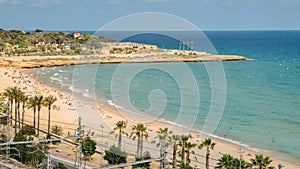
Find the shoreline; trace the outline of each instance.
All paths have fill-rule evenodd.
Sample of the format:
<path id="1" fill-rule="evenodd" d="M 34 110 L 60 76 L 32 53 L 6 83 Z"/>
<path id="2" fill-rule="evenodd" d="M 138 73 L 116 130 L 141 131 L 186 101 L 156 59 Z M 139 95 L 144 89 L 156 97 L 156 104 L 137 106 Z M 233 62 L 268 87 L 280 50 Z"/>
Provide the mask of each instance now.
<path id="1" fill-rule="evenodd" d="M 91 119 L 100 118 L 110 126 L 114 126 L 115 122 L 119 120 L 126 120 L 126 118 L 112 106 L 107 103 L 97 103 L 97 105 L 90 105 L 82 99 L 79 99 L 75 101 L 75 108 L 81 109 L 78 104 L 77 106 L 77 102 L 84 103 L 83 107 L 86 111 L 90 110 L 94 112 L 90 116 L 85 119 Z M 228 153 L 236 157 L 239 155 L 235 152 L 240 146 L 236 144 L 230 142 L 226 140 L 223 140 L 219 138 L 212 137 L 213 141 L 217 143 L 215 151 L 212 151 L 212 157 L 217 159 L 221 157 L 219 152 L 224 153 Z M 185 129 L 181 127 L 170 124 L 166 121 L 165 122 L 159 121 L 155 121 L 147 124 L 152 131 L 152 132 L 148 134 L 152 137 L 155 135 L 155 131 L 160 127 L 167 127 L 174 132 L 176 131 L 177 134 L 181 133 L 183 134 L 187 134 Z M 300 167 L 300 164 L 296 164 L 288 160 L 282 160 L 275 158 L 271 155 L 272 163 L 276 168 L 278 163 L 283 163 L 285 166 L 285 168 L 296 168 Z M 78 112 L 74 111 L 66 111 L 70 114 L 64 114 L 58 113 L 57 116 L 52 115 L 52 120 L 58 120 L 64 121 L 64 119 L 71 119 L 70 113 L 73 113 L 73 118 L 76 113 L 78 116 Z M 34 81 L 41 84 L 37 86 L 44 86 L 52 90 L 57 90 L 65 96 L 74 92 L 69 92 L 62 90 L 54 89 L 56 88 L 41 83 L 36 78 L 30 77 Z M 253 157 L 253 155 L 257 153 L 251 150 L 246 149 L 244 155 L 244 159 L 248 160 Z M 199 139 L 191 139 L 191 141 L 199 144 L 206 136 L 202 133 L 198 134 L 201 135 Z M 103 109 L 106 113 L 106 115 L 101 114 L 97 107 L 94 106 L 100 106 L 102 111 Z M 4 68 L 0 68 L 1 75 L 3 75 L 3 70 L 7 70 Z M 197 150 L 200 154 L 204 155 L 204 151 L 202 149 L 201 151 Z M 127 129 L 131 128 L 131 125 L 128 125 Z M 11 83 L 6 84 L 14 84 L 11 79 Z M 246 155 L 247 154 L 251 154 L 251 157 Z M 134 124 L 133 122 L 129 122 L 129 124 Z M 18 71 L 23 72 L 23 69 Z M 66 104 L 61 104 L 66 107 Z M 25 74 L 29 75 L 25 71 Z M 261 152 L 259 152 L 265 154 L 267 153 Z M 215 162 L 210 162 L 213 164 Z M 3 85 L 0 86 L 3 88 Z M 73 99 L 75 100 L 75 96 Z M 269 153 L 272 154 L 272 152 Z M 5 86 L 8 87 L 10 86 Z M 61 101 L 63 100 L 58 100 Z"/>
<path id="2" fill-rule="evenodd" d="M 60 66 L 65 66 L 87 64 L 102 64 L 125 63 L 148 63 L 171 62 L 214 62 L 237 61 L 244 61 L 255 60 L 251 58 L 247 58 L 243 56 L 231 55 L 213 55 L 208 54 L 204 55 L 188 56 L 166 55 L 152 55 L 144 57 L 130 57 L 130 55 L 122 56 L 124 55 L 117 56 L 105 57 L 105 55 L 89 56 L 77 55 L 71 56 L 20 56 L 0 57 L 1 62 L 0 64 L 0 68 L 11 67 L 20 69 L 24 68 L 28 69 L 33 68 L 47 67 Z"/>

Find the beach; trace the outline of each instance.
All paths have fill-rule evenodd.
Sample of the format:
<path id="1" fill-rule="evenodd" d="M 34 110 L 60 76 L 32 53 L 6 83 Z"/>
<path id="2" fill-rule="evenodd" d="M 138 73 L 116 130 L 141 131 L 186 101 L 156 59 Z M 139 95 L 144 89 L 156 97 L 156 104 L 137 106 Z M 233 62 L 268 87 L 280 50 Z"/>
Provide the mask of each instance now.
<path id="1" fill-rule="evenodd" d="M 3 91 L 6 87 L 17 86 L 24 90 L 29 94 L 42 94 L 45 96 L 52 95 L 58 98 L 57 102 L 55 103 L 56 109 L 52 110 L 52 125 L 56 124 L 62 126 L 64 129 L 64 134 L 67 135 L 67 133 L 74 134 L 74 130 L 76 126 L 78 116 L 82 117 L 83 123 L 85 125 L 85 131 L 91 135 L 93 139 L 97 140 L 98 145 L 103 145 L 107 147 L 111 146 L 113 144 L 117 144 L 117 139 L 115 139 L 113 135 L 108 134 L 113 128 L 116 122 L 122 120 L 127 122 L 127 128 L 128 134 L 133 125 L 138 123 L 139 121 L 133 117 L 125 117 L 125 113 L 120 114 L 115 108 L 104 103 L 89 103 L 72 96 L 72 94 L 64 92 L 41 83 L 24 73 L 24 71 L 11 68 L 0 68 L 1 82 L 0 91 Z M 224 154 L 230 154 L 235 157 L 239 157 L 237 150 L 241 147 L 244 151 L 242 158 L 248 161 L 256 154 L 262 153 L 271 157 L 273 166 L 277 167 L 278 164 L 284 164 L 285 168 L 295 169 L 300 167 L 299 165 L 289 162 L 289 159 L 282 160 L 272 157 L 272 153 L 265 150 L 258 150 L 259 152 L 247 149 L 236 144 L 233 144 L 223 140 L 212 138 L 215 143 L 216 143 L 215 150 L 211 152 L 211 158 L 218 159 Z M 168 127 L 173 133 L 181 135 L 182 134 L 186 135 L 191 133 L 192 137 L 190 141 L 198 144 L 202 142 L 207 136 L 187 130 L 178 126 L 173 125 L 157 121 L 146 123 L 148 129 L 149 137 L 148 141 L 144 143 L 145 149 L 146 151 L 148 147 L 153 157 L 159 156 L 159 148 L 157 148 L 155 144 L 151 144 L 150 141 L 153 140 L 156 135 L 156 131 L 160 128 Z M 124 150 L 127 151 L 135 152 L 136 148 L 134 144 L 132 145 L 124 143 Z M 32 111 L 27 110 L 26 113 L 26 122 L 32 124 Z M 47 119 L 47 109 L 43 107 L 41 114 L 41 119 Z M 46 129 L 47 121 L 45 120 L 41 120 L 41 128 Z M 205 155 L 205 150 L 196 150 L 195 147 L 196 154 Z M 101 134 L 102 136 L 100 125 L 104 127 L 105 136 L 102 140 Z M 135 143 L 137 142 L 128 138 L 124 138 L 124 142 Z M 198 157 L 197 160 L 204 163 L 206 159 Z M 203 168 L 205 166 L 197 162 L 197 167 Z M 211 165 L 215 165 L 217 161 L 210 160 Z M 23 83 L 24 77 L 26 81 L 30 80 L 30 83 Z M 150 150 L 150 148 L 155 149 L 157 150 Z M 171 154 L 167 156 L 170 158 Z"/>

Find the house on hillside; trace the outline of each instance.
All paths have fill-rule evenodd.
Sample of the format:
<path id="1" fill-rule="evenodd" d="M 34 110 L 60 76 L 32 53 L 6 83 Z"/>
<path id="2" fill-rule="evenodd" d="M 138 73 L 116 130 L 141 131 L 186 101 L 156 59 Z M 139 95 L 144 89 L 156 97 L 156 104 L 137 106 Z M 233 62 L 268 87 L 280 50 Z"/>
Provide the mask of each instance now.
<path id="1" fill-rule="evenodd" d="M 80 33 L 81 32 L 76 31 L 72 33 L 73 38 L 82 39 L 85 37 Z"/>

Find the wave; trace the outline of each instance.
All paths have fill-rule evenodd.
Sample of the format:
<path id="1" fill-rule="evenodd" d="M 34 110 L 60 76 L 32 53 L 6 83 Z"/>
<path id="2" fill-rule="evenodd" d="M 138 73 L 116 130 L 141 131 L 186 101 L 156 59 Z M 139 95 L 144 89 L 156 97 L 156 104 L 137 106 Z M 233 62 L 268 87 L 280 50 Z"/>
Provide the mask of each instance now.
<path id="1" fill-rule="evenodd" d="M 207 136 L 220 140 L 236 145 L 237 145 L 246 149 L 256 152 L 260 152 L 261 150 L 257 148 L 250 147 L 250 145 L 242 143 L 241 142 L 226 138 L 213 134 L 207 133 L 200 130 L 195 129 L 191 129 L 191 131 Z M 181 124 L 176 123 L 172 121 L 170 121 L 163 119 L 162 119 L 158 120 L 158 121 L 170 124 L 178 127 L 187 129 L 187 127 Z"/>
<path id="2" fill-rule="evenodd" d="M 124 108 L 123 107 L 116 104 L 111 100 L 106 101 L 109 103 L 107 104 L 111 104 L 110 105 L 120 109 Z"/>
<path id="3" fill-rule="evenodd" d="M 64 73 L 62 72 L 66 72 L 68 71 L 59 70 L 59 72 Z"/>
<path id="4" fill-rule="evenodd" d="M 72 91 L 72 92 L 76 92 L 79 93 L 80 91 L 80 89 L 78 89 L 71 85 L 68 89 Z"/>
<path id="5" fill-rule="evenodd" d="M 51 77 L 49 78 L 53 81 L 57 81 L 61 83 L 63 82 L 61 79 L 53 77 Z"/>

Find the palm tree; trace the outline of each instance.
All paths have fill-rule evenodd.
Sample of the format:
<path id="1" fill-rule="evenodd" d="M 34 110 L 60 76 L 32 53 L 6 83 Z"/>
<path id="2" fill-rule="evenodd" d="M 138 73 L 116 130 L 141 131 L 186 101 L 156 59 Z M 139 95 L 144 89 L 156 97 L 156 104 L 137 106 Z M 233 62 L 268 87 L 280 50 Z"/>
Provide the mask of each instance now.
<path id="1" fill-rule="evenodd" d="M 148 127 L 144 126 L 141 131 L 141 136 L 140 134 L 141 138 L 140 153 L 140 157 L 144 156 L 143 155 L 143 146 L 144 138 L 147 140 L 149 136 L 148 131 L 147 133 L 147 128 Z"/>
<path id="2" fill-rule="evenodd" d="M 25 93 L 23 91 L 22 92 L 20 88 L 18 88 L 16 89 L 15 102 L 18 102 L 14 104 L 17 104 L 17 113 L 18 119 L 17 117 L 18 121 L 18 128 L 22 127 L 21 126 L 20 123 L 21 125 L 20 112 L 20 103 L 23 96 L 25 96 Z"/>
<path id="3" fill-rule="evenodd" d="M 168 147 L 168 144 L 167 140 L 169 136 L 169 134 L 170 134 L 174 133 L 172 131 L 168 131 L 168 128 L 159 128 L 157 132 L 156 131 L 156 135 L 155 139 L 158 139 L 157 147 L 159 147 L 161 143 L 161 141 L 164 141 L 166 147 L 167 145 Z"/>
<path id="4" fill-rule="evenodd" d="M 33 127 L 36 128 L 36 112 L 37 106 L 36 102 L 37 96 L 33 96 L 35 97 L 30 97 L 27 103 L 27 107 L 30 109 L 33 109 L 34 116 L 33 121 Z"/>
<path id="5" fill-rule="evenodd" d="M 234 158 L 233 163 L 233 167 L 236 168 L 243 169 L 247 169 L 251 168 L 251 163 L 249 163 L 242 159 Z"/>
<path id="6" fill-rule="evenodd" d="M 118 148 L 122 149 L 121 148 L 122 136 L 123 135 L 129 136 L 128 135 L 127 131 L 126 133 L 124 129 L 126 128 L 126 123 L 123 121 L 119 121 L 116 123 L 116 127 L 113 129 L 112 134 L 114 131 L 118 131 Z"/>
<path id="7" fill-rule="evenodd" d="M 50 121 L 51 107 L 56 100 L 57 102 L 57 98 L 52 96 L 47 96 L 49 97 L 45 97 L 43 101 L 43 105 L 47 107 L 48 107 L 48 132 L 47 132 L 49 135 L 50 131 Z"/>
<path id="8" fill-rule="evenodd" d="M 36 104 L 38 113 L 38 117 L 37 121 L 38 119 L 37 124 L 37 136 L 39 136 L 40 122 L 40 114 L 41 108 L 43 105 L 43 96 L 41 95 L 37 96 L 35 96 L 36 98 Z"/>
<path id="9" fill-rule="evenodd" d="M 180 141 L 181 137 L 178 135 L 172 134 L 172 136 L 168 137 L 168 144 L 172 145 L 173 150 L 172 165 L 173 169 L 176 169 L 176 159 L 177 155 L 176 157 L 178 146 L 178 142 Z"/>
<path id="10" fill-rule="evenodd" d="M 234 159 L 231 155 L 227 154 L 223 154 L 223 155 L 219 160 L 218 158 L 217 166 L 214 168 L 221 169 L 230 169 L 234 168 L 233 165 L 234 165 L 233 162 L 234 164 Z"/>
<path id="11" fill-rule="evenodd" d="M 22 95 L 22 98 L 21 96 L 20 100 L 22 103 L 22 127 L 24 127 L 25 110 L 26 104 L 29 99 L 30 98 L 26 95 Z"/>
<path id="12" fill-rule="evenodd" d="M 20 122 L 20 117 L 18 116 L 19 114 L 19 100 L 21 96 L 21 95 L 25 94 L 21 91 L 21 89 L 17 87 L 12 87 L 10 90 L 12 98 L 13 98 L 15 107 L 15 118 L 14 116 L 15 124 L 15 133 L 17 133 L 17 127 L 18 119 Z"/>
<path id="13" fill-rule="evenodd" d="M 14 97 L 12 91 L 13 87 L 7 87 L 9 88 L 5 88 L 3 95 L 3 96 L 7 98 L 10 103 L 10 113 L 12 111 L 13 105 L 13 101 Z M 11 114 L 11 119 L 12 117 L 12 112 Z"/>
<path id="14" fill-rule="evenodd" d="M 179 145 L 181 146 L 180 156 L 181 154 L 181 163 L 184 163 L 185 156 L 185 152 L 186 144 L 189 138 L 189 136 L 183 135 L 181 137 L 180 143 L 179 141 Z"/>
<path id="15" fill-rule="evenodd" d="M 214 145 L 215 147 L 216 143 L 213 143 L 211 139 L 212 138 L 208 138 L 204 140 L 198 147 L 199 149 L 203 149 L 201 148 L 206 147 L 206 169 L 209 169 L 209 162 L 210 150 L 214 150 Z"/>
<path id="16" fill-rule="evenodd" d="M 130 137 L 134 139 L 137 138 L 137 157 L 141 157 L 142 156 L 143 140 L 144 137 L 147 138 L 149 137 L 147 131 L 146 132 L 147 127 L 140 123 L 136 125 L 135 124 L 132 128 L 132 131 L 130 135 Z"/>
<path id="17" fill-rule="evenodd" d="M 192 151 L 193 148 L 197 146 L 197 144 L 189 142 L 187 142 L 185 146 L 186 151 L 185 149 L 186 155 L 186 165 L 189 166 L 190 162 L 190 155 L 191 153 L 194 154 L 194 151 Z"/>
<path id="18" fill-rule="evenodd" d="M 264 157 L 263 154 L 259 154 L 258 156 L 256 153 L 255 158 L 250 159 L 251 162 L 253 166 L 257 166 L 258 168 L 256 169 L 267 169 L 267 167 L 270 168 L 274 168 L 272 167 L 268 167 L 272 161 L 269 156 Z"/>

